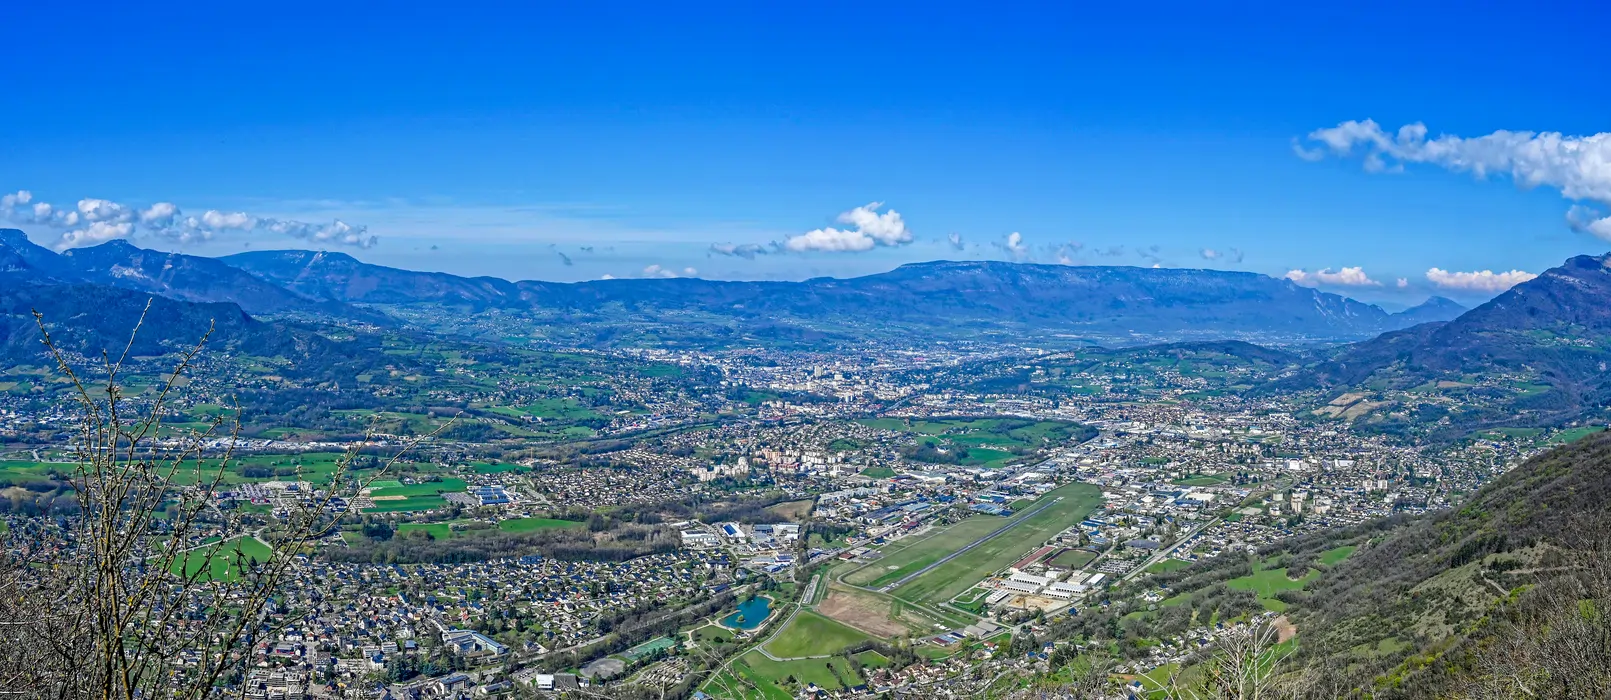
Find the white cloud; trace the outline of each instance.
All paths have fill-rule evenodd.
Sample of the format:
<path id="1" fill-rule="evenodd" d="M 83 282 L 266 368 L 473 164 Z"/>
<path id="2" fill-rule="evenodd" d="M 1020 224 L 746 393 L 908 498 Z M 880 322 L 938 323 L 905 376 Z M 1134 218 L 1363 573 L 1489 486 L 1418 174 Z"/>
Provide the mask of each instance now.
<path id="1" fill-rule="evenodd" d="M 1222 253 L 1212 248 L 1203 248 L 1200 252 L 1201 257 L 1206 260 L 1217 260 L 1224 256 Z"/>
<path id="2" fill-rule="evenodd" d="M 1395 286 L 1400 289 L 1405 289 L 1409 287 L 1409 282 L 1407 278 L 1403 278 L 1401 277 L 1396 280 Z"/>
<path id="3" fill-rule="evenodd" d="M 1012 232 L 1007 235 L 1004 241 L 994 244 L 997 247 L 1006 252 L 1016 259 L 1022 259 L 1027 258 L 1030 254 L 1030 246 L 1025 243 L 1022 234 L 1018 232 Z"/>
<path id="4" fill-rule="evenodd" d="M 785 243 L 786 248 L 795 252 L 819 251 L 826 252 L 861 252 L 873 249 L 877 245 L 875 240 L 859 231 L 837 229 L 829 227 L 815 230 L 789 238 Z"/>
<path id="5" fill-rule="evenodd" d="M 18 206 L 29 204 L 32 200 L 32 192 L 25 190 L 14 193 L 10 193 L 0 196 L 0 207 L 8 211 Z"/>
<path id="6" fill-rule="evenodd" d="M 91 198 L 80 199 L 75 207 L 65 208 L 35 201 L 31 192 L 24 190 L 0 197 L 0 220 L 21 224 L 34 224 L 54 229 L 60 233 L 55 248 L 64 249 L 147 235 L 164 237 L 183 243 L 212 239 L 215 234 L 269 232 L 320 242 L 368 248 L 377 242 L 378 238 L 367 233 L 367 227 L 350 225 L 338 219 L 324 225 L 255 216 L 244 212 L 228 213 L 210 209 L 198 216 L 186 216 L 177 204 L 161 201 L 143 209 L 108 200 Z"/>
<path id="7" fill-rule="evenodd" d="M 100 222 L 120 223 L 132 220 L 135 212 L 118 203 L 100 199 L 87 198 L 79 201 L 77 208 L 83 220 L 91 223 Z"/>
<path id="8" fill-rule="evenodd" d="M 200 220 L 205 227 L 216 230 L 232 229 L 237 230 L 250 230 L 256 226 L 256 220 L 244 212 L 228 213 L 223 213 L 216 210 L 208 210 L 202 216 Z"/>
<path id="9" fill-rule="evenodd" d="M 141 211 L 139 217 L 142 224 L 164 227 L 171 226 L 179 213 L 179 209 L 176 204 L 165 202 L 158 202 Z"/>
<path id="10" fill-rule="evenodd" d="M 56 247 L 62 249 L 100 244 L 113 240 L 128 238 L 134 229 L 133 223 L 125 222 L 97 221 L 92 223 L 86 228 L 68 231 L 62 234 L 62 238 Z"/>
<path id="11" fill-rule="evenodd" d="M 1327 285 L 1360 287 L 1373 286 L 1381 286 L 1381 283 L 1370 278 L 1361 267 L 1343 267 L 1335 272 L 1328 268 L 1313 272 L 1297 269 L 1291 270 L 1283 277 L 1297 284 L 1307 286 Z"/>
<path id="12" fill-rule="evenodd" d="M 1370 119 L 1348 122 L 1311 132 L 1307 139 L 1318 147 L 1308 150 L 1295 141 L 1294 148 L 1299 157 L 1315 161 L 1327 153 L 1347 158 L 1362 150 L 1367 172 L 1397 172 L 1407 163 L 1428 163 L 1456 172 L 1469 172 L 1481 179 L 1496 174 L 1508 175 L 1519 186 L 1529 188 L 1544 186 L 1556 189 L 1567 199 L 1611 205 L 1611 131 L 1587 136 L 1569 136 L 1558 132 L 1500 131 L 1477 137 L 1442 135 L 1429 139 L 1427 127 L 1419 123 L 1406 125 L 1391 135 Z M 1611 241 L 1611 221 L 1591 209 L 1576 207 L 1567 215 L 1572 229 Z"/>
<path id="13" fill-rule="evenodd" d="M 874 202 L 840 214 L 836 219 L 838 223 L 850 225 L 854 228 L 842 229 L 827 227 L 794 236 L 785 241 L 784 248 L 794 252 L 863 252 L 878 246 L 897 246 L 912 242 L 912 234 L 907 228 L 899 213 L 892 209 L 880 214 L 877 210 L 883 207 L 882 203 Z"/>
<path id="14" fill-rule="evenodd" d="M 640 273 L 640 277 L 661 278 L 696 277 L 698 273 L 697 269 L 690 267 L 686 267 L 682 269 L 680 275 L 676 270 L 657 264 L 652 264 L 642 269 Z M 613 277 L 605 276 L 612 279 Z"/>
<path id="15" fill-rule="evenodd" d="M 1494 293 L 1506 290 L 1518 284 L 1535 279 L 1537 275 L 1526 271 L 1514 270 L 1507 272 L 1494 272 L 1490 270 L 1467 272 L 1452 272 L 1433 267 L 1426 272 L 1426 279 L 1439 288 L 1458 291 Z"/>
<path id="16" fill-rule="evenodd" d="M 1566 218 L 1568 225 L 1571 229 L 1580 233 L 1587 233 L 1603 240 L 1611 241 L 1611 216 L 1606 216 L 1601 212 L 1591 207 L 1580 205 L 1573 205 L 1568 211 Z"/>
<path id="17" fill-rule="evenodd" d="M 948 243 L 953 250 L 960 251 L 966 247 L 960 233 L 953 232 L 948 235 L 947 239 Z"/>

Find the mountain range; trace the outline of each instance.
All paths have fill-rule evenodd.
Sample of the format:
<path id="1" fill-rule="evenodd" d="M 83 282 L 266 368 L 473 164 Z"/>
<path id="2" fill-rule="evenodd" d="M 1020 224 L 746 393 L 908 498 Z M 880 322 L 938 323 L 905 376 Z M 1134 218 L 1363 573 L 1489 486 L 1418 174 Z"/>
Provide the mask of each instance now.
<path id="1" fill-rule="evenodd" d="M 460 277 L 367 265 L 344 254 L 301 251 L 262 251 L 227 256 L 221 260 L 312 299 L 373 304 L 427 303 L 595 314 L 615 309 L 656 319 L 692 313 L 741 322 L 790 323 L 829 332 L 892 326 L 911 328 L 934 337 L 954 336 L 955 332 L 1081 335 L 1103 339 L 1176 336 L 1209 338 L 1257 336 L 1273 339 L 1356 339 L 1434 318 L 1447 320 L 1463 309 L 1442 298 L 1396 315 L 1374 306 L 1258 274 L 1204 270 L 1038 265 L 997 262 L 936 262 L 904 265 L 890 272 L 848 279 L 818 278 L 797 282 L 753 282 L 688 279 L 638 279 L 559 283 Z"/>
<path id="2" fill-rule="evenodd" d="M 214 258 L 141 249 L 119 239 L 96 246 L 69 250 L 59 254 L 31 242 L 22 231 L 0 228 L 0 278 L 11 285 L 22 283 L 47 284 L 91 284 L 143 292 L 186 302 L 227 302 L 236 304 L 249 313 L 268 314 L 292 311 L 337 314 L 352 313 L 342 305 L 321 302 L 293 292 Z"/>
<path id="3" fill-rule="evenodd" d="M 121 240 L 58 254 L 30 242 L 20 230 L 0 230 L 0 269 L 8 283 L 87 283 L 145 292 L 188 302 L 232 302 L 253 315 L 298 312 L 377 321 L 373 308 L 428 305 L 462 308 L 470 313 L 490 309 L 536 314 L 551 322 L 597 322 L 599 317 L 665 324 L 697 316 L 700 323 L 749 327 L 781 325 L 850 337 L 899 328 L 937 339 L 1010 334 L 1018 338 L 1074 338 L 1120 344 L 1152 340 L 1237 338 L 1284 342 L 1362 339 L 1427 320 L 1448 320 L 1463 308 L 1439 297 L 1397 315 L 1355 300 L 1254 273 L 1202 270 L 1040 265 L 999 262 L 936 262 L 904 265 L 890 272 L 848 279 L 818 278 L 797 282 L 757 282 L 690 279 L 621 279 L 568 283 L 474 278 L 369 265 L 342 253 L 302 251 L 251 252 L 217 258 L 143 250 Z"/>
<path id="4" fill-rule="evenodd" d="M 1413 422 L 1427 423 L 1442 420 L 1462 432 L 1474 427 L 1531 427 L 1553 425 L 1604 409 L 1611 399 L 1611 256 L 1577 256 L 1449 321 L 1427 323 L 1381 335 L 1368 341 L 1342 346 L 1308 371 L 1287 379 L 1282 388 L 1356 392 L 1351 395 L 1365 401 L 1367 393 L 1382 399 L 1381 411 L 1401 412 Z M 1437 398 L 1449 394 L 1461 395 L 1463 410 L 1451 415 Z"/>

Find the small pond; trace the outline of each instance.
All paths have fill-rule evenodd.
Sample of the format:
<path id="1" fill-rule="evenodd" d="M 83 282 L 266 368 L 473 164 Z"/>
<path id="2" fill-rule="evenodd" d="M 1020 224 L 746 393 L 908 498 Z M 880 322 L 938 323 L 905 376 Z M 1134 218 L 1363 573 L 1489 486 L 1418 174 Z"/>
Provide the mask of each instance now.
<path id="1" fill-rule="evenodd" d="M 721 619 L 720 623 L 726 627 L 742 630 L 752 630 L 760 626 L 770 616 L 772 599 L 762 596 L 758 596 L 739 603 L 737 611 Z"/>

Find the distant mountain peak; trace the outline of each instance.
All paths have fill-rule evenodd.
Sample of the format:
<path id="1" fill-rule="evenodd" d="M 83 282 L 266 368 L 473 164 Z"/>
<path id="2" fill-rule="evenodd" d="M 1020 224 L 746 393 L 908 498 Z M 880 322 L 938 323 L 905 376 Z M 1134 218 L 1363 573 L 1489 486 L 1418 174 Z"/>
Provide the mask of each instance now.
<path id="1" fill-rule="evenodd" d="M 10 228 L 0 228 L 0 242 L 9 245 L 15 245 L 21 243 L 33 244 L 25 232 L 18 229 Z"/>
<path id="2" fill-rule="evenodd" d="M 1449 321 L 1457 318 L 1468 311 L 1467 307 L 1443 296 L 1432 296 L 1420 304 L 1393 314 L 1393 318 L 1398 319 L 1405 325 L 1414 325 L 1423 323 Z"/>

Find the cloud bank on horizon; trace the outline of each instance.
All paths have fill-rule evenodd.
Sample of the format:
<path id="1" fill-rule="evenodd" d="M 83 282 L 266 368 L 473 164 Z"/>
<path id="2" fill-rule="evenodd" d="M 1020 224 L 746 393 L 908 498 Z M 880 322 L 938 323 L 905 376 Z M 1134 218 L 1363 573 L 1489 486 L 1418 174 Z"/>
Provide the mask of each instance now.
<path id="1" fill-rule="evenodd" d="M 1452 292 L 1470 294 L 1495 294 L 1536 278 L 1537 274 L 1520 270 L 1500 271 L 1487 270 L 1473 271 L 1450 271 L 1434 267 L 1427 270 L 1423 277 L 1435 288 Z M 1370 277 L 1361 266 L 1341 268 L 1335 271 L 1327 268 L 1312 272 L 1301 269 L 1290 270 L 1282 277 L 1298 285 L 1310 287 L 1329 286 L 1361 288 L 1384 287 L 1383 283 Z M 1408 278 L 1398 278 L 1393 285 L 1400 289 L 1408 288 L 1410 284 Z"/>
<path id="2" fill-rule="evenodd" d="M 1353 287 L 1381 287 L 1381 283 L 1369 277 L 1360 266 L 1342 268 L 1334 272 L 1329 268 L 1311 272 L 1301 269 L 1292 269 L 1282 277 L 1302 286 L 1310 286 L 1329 285 Z"/>
<path id="3" fill-rule="evenodd" d="M 1472 272 L 1452 272 L 1433 267 L 1426 272 L 1426 279 L 1440 289 L 1478 293 L 1495 293 L 1504 291 L 1516 285 L 1537 278 L 1538 274 L 1517 270 L 1498 272 L 1487 270 Z"/>
<path id="4" fill-rule="evenodd" d="M 1499 130 L 1483 136 L 1467 137 L 1445 134 L 1428 139 L 1428 128 L 1420 122 L 1404 125 L 1391 135 L 1372 119 L 1344 121 L 1335 127 L 1317 129 L 1307 136 L 1308 146 L 1294 139 L 1293 150 L 1301 158 L 1315 162 L 1330 156 L 1348 158 L 1362 154 L 1364 170 L 1374 173 L 1403 171 L 1405 164 L 1432 164 L 1454 172 L 1469 172 L 1481 180 L 1497 173 L 1506 175 L 1523 188 L 1552 187 L 1574 202 L 1565 215 L 1569 228 L 1611 242 L 1611 216 L 1594 205 L 1611 207 L 1611 131 L 1587 136 L 1569 136 L 1561 133 Z"/>
<path id="5" fill-rule="evenodd" d="M 325 225 L 257 216 L 242 212 L 206 211 L 198 215 L 187 214 L 172 202 L 158 202 L 143 208 L 103 199 L 83 198 L 73 206 L 60 206 L 35 199 L 29 190 L 0 196 L 0 220 L 22 225 L 33 224 L 47 227 L 59 233 L 53 247 L 58 251 L 136 237 L 142 234 L 158 236 L 180 243 L 190 243 L 210 240 L 219 235 L 231 233 L 273 233 L 314 242 L 368 248 L 376 244 L 379 238 L 368 233 L 367 227 L 351 225 L 337 219 Z"/>

